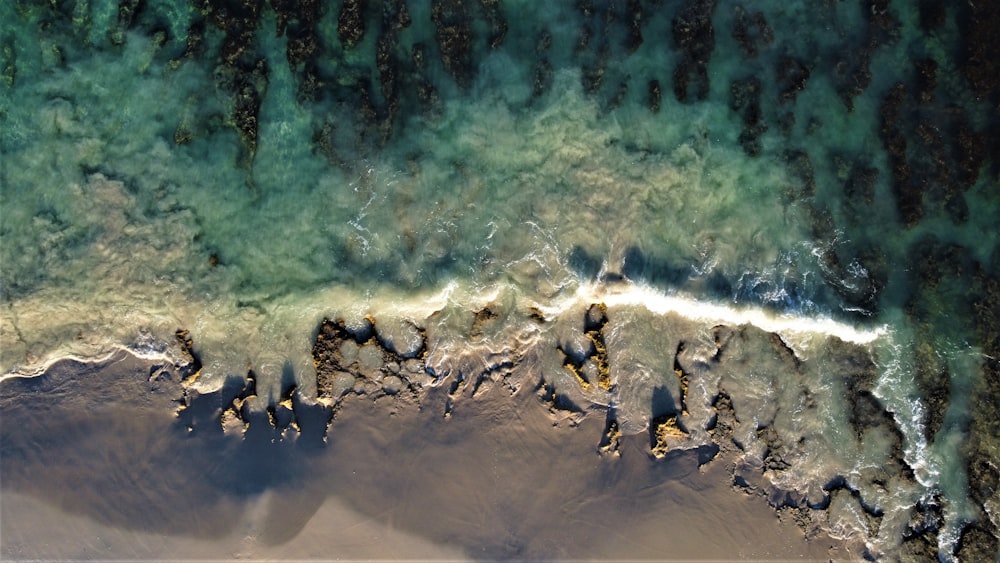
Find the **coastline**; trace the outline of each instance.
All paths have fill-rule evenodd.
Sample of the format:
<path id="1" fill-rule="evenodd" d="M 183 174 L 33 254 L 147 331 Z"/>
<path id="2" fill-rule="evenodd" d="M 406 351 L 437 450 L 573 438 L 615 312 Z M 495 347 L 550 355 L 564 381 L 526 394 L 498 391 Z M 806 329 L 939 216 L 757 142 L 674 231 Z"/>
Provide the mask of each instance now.
<path id="1" fill-rule="evenodd" d="M 588 414 L 572 424 L 553 416 L 530 392 L 511 396 L 496 389 L 461 404 L 447 420 L 439 414 L 448 395 L 440 388 L 418 407 L 400 397 L 350 403 L 337 413 L 326 445 L 319 450 L 283 445 L 248 444 L 238 437 L 226 436 L 222 442 L 189 434 L 173 415 L 179 381 L 136 395 L 162 365 L 120 355 L 102 364 L 55 363 L 36 384 L 46 387 L 44 394 L 12 393 L 12 381 L 4 382 L 3 558 L 156 557 L 166 552 L 196 558 L 294 559 L 339 557 L 485 559 L 505 558 L 724 559 L 822 559 L 849 555 L 842 543 L 820 535 L 807 540 L 792 519 L 779 519 L 764 498 L 733 490 L 720 457 L 699 470 L 697 453 L 686 452 L 660 460 L 651 456 L 641 434 L 623 439 L 621 456 L 600 456 L 594 437 L 602 431 L 603 420 Z M 13 452 L 53 433 L 63 436 L 60 449 L 40 448 L 27 459 Z M 129 471 L 136 489 L 123 492 L 109 475 Z M 259 471 L 232 466 L 253 460 L 266 466 L 268 457 L 281 460 Z M 41 524 L 55 514 L 67 523 L 57 528 Z M 147 501 L 157 503 L 155 515 L 142 508 Z M 274 452 L 243 450 L 273 446 Z M 214 480 L 216 491 L 202 488 Z M 192 547 L 172 551 L 190 541 Z"/>
<path id="2" fill-rule="evenodd" d="M 515 0 L 205 1 L 68 0 L 0 3 L 0 405 L 4 491 L 3 550 L 49 544 L 40 520 L 65 512 L 75 528 L 55 535 L 120 538 L 106 555 L 131 554 L 127 537 L 167 547 L 191 538 L 199 550 L 279 558 L 324 545 L 324 518 L 448 558 L 529 554 L 590 557 L 627 542 L 638 556 L 663 551 L 657 522 L 668 523 L 685 546 L 735 547 L 743 532 L 714 528 L 741 494 L 809 535 L 825 530 L 844 558 L 1000 561 L 1000 251 L 994 234 L 1000 210 L 1000 83 L 996 69 L 1000 5 L 929 0 L 729 4 L 711 0 L 604 0 L 533 4 Z M 400 499 L 458 517 L 439 523 Z M 614 523 L 590 516 L 596 504 L 613 508 Z M 105 554 L 96 538 L 79 557 Z M 527 460 L 554 467 L 560 483 Z M 21 522 L 16 507 L 43 516 Z"/>

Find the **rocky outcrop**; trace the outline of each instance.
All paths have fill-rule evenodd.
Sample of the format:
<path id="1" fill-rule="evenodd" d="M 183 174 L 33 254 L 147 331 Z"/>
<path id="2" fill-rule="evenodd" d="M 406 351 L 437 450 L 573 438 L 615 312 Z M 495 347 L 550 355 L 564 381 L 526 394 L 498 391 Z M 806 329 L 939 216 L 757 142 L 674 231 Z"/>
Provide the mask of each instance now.
<path id="1" fill-rule="evenodd" d="M 975 93 L 977 98 L 990 104 L 994 111 L 1000 110 L 1000 63 L 996 39 L 996 31 L 1000 26 L 1000 6 L 991 2 L 968 3 L 957 8 L 959 15 L 957 19 L 960 27 L 964 54 L 961 58 L 961 71 Z"/>
<path id="2" fill-rule="evenodd" d="M 435 28 L 435 36 L 442 65 L 460 87 L 464 89 L 469 87 L 474 73 L 474 68 L 472 62 L 472 45 L 473 41 L 472 18 L 469 8 L 470 0 L 433 0 L 432 5 L 432 18 Z"/>
<path id="3" fill-rule="evenodd" d="M 761 49 L 771 45 L 774 40 L 774 33 L 762 12 L 748 13 L 742 6 L 736 6 L 732 35 L 745 57 L 750 58 L 756 57 Z"/>
<path id="4" fill-rule="evenodd" d="M 674 45 L 681 53 L 681 61 L 677 63 L 673 73 L 674 93 L 677 101 L 686 102 L 692 99 L 701 101 L 707 98 L 710 86 L 707 66 L 715 45 L 714 29 L 712 19 L 716 4 L 715 0 L 689 0 L 686 5 L 673 19 L 672 25 Z"/>
<path id="5" fill-rule="evenodd" d="M 422 360 L 426 351 L 422 330 L 414 325 L 405 323 L 399 324 L 391 329 L 386 326 L 377 331 L 374 319 L 365 319 L 350 327 L 343 321 L 323 320 L 313 348 L 313 354 L 317 376 L 316 384 L 318 400 L 335 407 L 346 394 L 364 395 L 374 399 L 401 394 L 417 395 L 422 386 L 429 384 L 431 379 Z"/>
<path id="6" fill-rule="evenodd" d="M 337 29 L 340 40 L 347 49 L 351 49 L 363 40 L 366 29 L 365 12 L 367 4 L 366 0 L 345 0 L 342 5 L 338 17 L 338 22 Z"/>
<path id="7" fill-rule="evenodd" d="M 580 350 L 571 350 L 560 347 L 559 351 L 563 354 L 565 368 L 570 371 L 584 390 L 589 390 L 593 384 L 605 391 L 611 390 L 611 384 L 607 347 L 604 341 L 603 331 L 607 322 L 606 307 L 602 304 L 595 304 L 590 307 L 585 315 L 584 326 L 585 346 Z"/>
<path id="8" fill-rule="evenodd" d="M 761 84 L 759 79 L 752 77 L 747 79 L 733 81 L 731 85 L 729 105 L 730 109 L 741 116 L 743 128 L 738 140 L 745 153 L 749 156 L 754 157 L 759 156 L 762 150 L 760 137 L 769 129 L 762 119 L 761 100 Z"/>

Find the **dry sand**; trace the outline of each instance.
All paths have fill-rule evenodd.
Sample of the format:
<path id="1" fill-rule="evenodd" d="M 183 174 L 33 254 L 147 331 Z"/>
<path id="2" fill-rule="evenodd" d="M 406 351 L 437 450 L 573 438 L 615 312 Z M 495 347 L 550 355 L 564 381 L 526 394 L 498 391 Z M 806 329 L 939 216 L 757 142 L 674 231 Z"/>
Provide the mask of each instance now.
<path id="1" fill-rule="evenodd" d="M 512 396 L 502 388 L 459 402 L 450 417 L 444 418 L 446 389 L 435 389 L 418 405 L 396 398 L 347 401 L 330 427 L 328 443 L 320 447 L 248 437 L 247 441 L 208 427 L 187 428 L 173 415 L 180 387 L 173 377 L 150 382 L 150 364 L 122 353 L 101 367 L 62 362 L 34 380 L 8 380 L 0 384 L 2 435 L 0 518 L 0 554 L 5 559 L 233 559 L 686 559 L 823 560 L 850 556 L 837 542 L 824 536 L 808 540 L 790 519 L 782 521 L 763 499 L 734 489 L 722 458 L 699 468 L 697 452 L 675 452 L 658 461 L 649 454 L 648 434 L 623 439 L 620 457 L 599 455 L 596 448 L 605 424 L 602 412 L 589 412 L 577 423 L 550 413 L 527 388 Z"/>

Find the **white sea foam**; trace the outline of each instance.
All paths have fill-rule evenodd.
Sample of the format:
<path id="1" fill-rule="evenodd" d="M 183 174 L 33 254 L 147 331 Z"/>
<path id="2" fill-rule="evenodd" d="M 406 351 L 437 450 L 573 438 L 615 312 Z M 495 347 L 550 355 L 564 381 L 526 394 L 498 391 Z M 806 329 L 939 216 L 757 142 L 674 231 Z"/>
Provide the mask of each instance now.
<path id="1" fill-rule="evenodd" d="M 608 305 L 639 305 L 656 314 L 675 313 L 692 320 L 709 323 L 730 324 L 750 324 L 768 332 L 818 334 L 837 337 L 844 341 L 860 344 L 870 343 L 887 334 L 889 329 L 884 325 L 871 329 L 862 328 L 826 317 L 775 313 L 759 307 L 723 305 L 689 297 L 668 294 L 647 285 L 625 284 L 594 284 L 581 285 L 576 296 L 578 301 L 602 302 Z"/>

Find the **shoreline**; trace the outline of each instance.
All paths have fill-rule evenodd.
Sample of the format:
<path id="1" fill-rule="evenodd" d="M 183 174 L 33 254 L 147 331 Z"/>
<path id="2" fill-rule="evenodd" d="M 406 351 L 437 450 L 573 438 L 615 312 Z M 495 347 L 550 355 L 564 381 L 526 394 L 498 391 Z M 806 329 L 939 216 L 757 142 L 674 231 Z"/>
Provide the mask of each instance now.
<path id="1" fill-rule="evenodd" d="M 793 519 L 780 519 L 763 497 L 734 491 L 722 456 L 699 469 L 697 452 L 682 452 L 659 461 L 648 453 L 642 434 L 623 438 L 620 456 L 601 456 L 597 441 L 604 425 L 595 412 L 574 420 L 551 413 L 528 391 L 511 396 L 497 388 L 462 401 L 446 420 L 440 414 L 448 397 L 443 388 L 435 388 L 419 406 L 402 396 L 350 402 L 336 413 L 326 446 L 315 448 L 280 442 L 269 455 L 265 445 L 207 429 L 186 430 L 171 413 L 181 382 L 168 377 L 143 400 L 130 395 L 152 383 L 146 374 L 160 367 L 138 357 L 119 356 L 102 364 L 55 363 L 37 384 L 62 390 L 34 395 L 11 392 L 21 381 L 3 382 L 5 450 L 14 451 L 40 424 L 27 414 L 37 409 L 55 426 L 41 425 L 41 436 L 64 426 L 55 418 L 89 405 L 91 413 L 65 423 L 85 429 L 89 438 L 75 444 L 71 430 L 60 452 L 38 451 L 40 458 L 12 472 L 16 460 L 4 455 L 5 490 L 18 490 L 15 506 L 72 514 L 80 534 L 116 533 L 166 547 L 214 528 L 226 540 L 216 544 L 200 542 L 206 551 L 193 557 L 228 557 L 234 547 L 232 533 L 275 518 L 297 523 L 275 536 L 269 525 L 257 529 L 273 543 L 245 542 L 243 555 L 253 558 L 317 556 L 319 545 L 300 545 L 299 537 L 322 543 L 327 524 L 318 515 L 338 513 L 349 528 L 359 526 L 375 535 L 416 539 L 432 554 L 446 554 L 460 546 L 466 559 L 503 556 L 651 558 L 818 558 L 851 556 L 842 543 L 822 535 L 807 541 Z M 28 513 L 11 514 L 4 502 L 4 557 L 74 557 L 69 546 L 82 540 L 59 530 L 38 544 L 41 529 Z M 123 469 L 86 461 L 99 451 L 132 470 L 138 488 L 130 493 L 110 490 L 115 484 L 105 476 Z M 160 514 L 116 522 L 101 511 L 119 502 L 122 517 L 144 513 L 134 502 L 173 497 Z M 59 485 L 60 466 L 81 461 L 74 491 Z M 7 551 L 40 544 L 57 551 L 31 553 Z M 180 526 L 174 535 L 156 532 L 165 521 Z M 212 470 L 201 485 L 191 482 L 205 467 Z M 547 551 L 546 545 L 572 545 L 569 552 Z M 507 528 L 509 538 L 491 537 L 494 531 Z M 167 489 L 165 483 L 187 483 L 178 490 Z M 138 452 L 116 451 L 144 443 Z M 363 481 L 342 480 L 347 476 L 365 475 Z M 154 463 L 184 457 L 186 463 Z M 141 418 L 161 421 L 133 426 Z M 380 558 L 380 543 L 368 555 Z M 577 506 L 579 513 L 566 513 L 565 506 Z M 239 470 L 245 463 L 267 466 Z M 427 493 L 419 483 L 435 483 Z M 11 417 L 23 422 L 12 430 Z M 223 486 L 212 492 L 207 482 Z M 105 385 L 93 387 L 95 377 Z"/>

